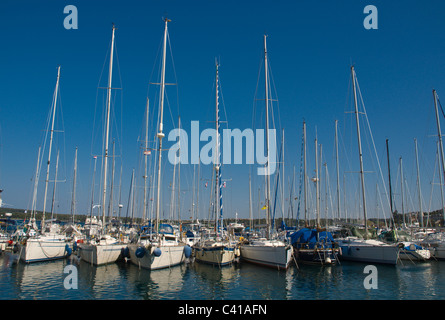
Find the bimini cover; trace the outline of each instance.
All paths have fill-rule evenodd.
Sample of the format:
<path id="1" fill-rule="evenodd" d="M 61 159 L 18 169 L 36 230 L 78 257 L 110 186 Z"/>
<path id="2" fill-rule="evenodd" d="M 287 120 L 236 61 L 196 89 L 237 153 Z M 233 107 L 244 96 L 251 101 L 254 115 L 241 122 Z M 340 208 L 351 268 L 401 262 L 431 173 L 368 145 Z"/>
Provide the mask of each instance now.
<path id="1" fill-rule="evenodd" d="M 162 222 L 159 226 L 159 233 L 168 234 L 173 234 L 174 232 L 174 231 L 173 227 L 169 224 L 162 224 Z"/>
<path id="2" fill-rule="evenodd" d="M 290 240 L 292 245 L 297 247 L 301 247 L 303 245 L 308 245 L 309 248 L 313 248 L 318 243 L 327 246 L 331 245 L 334 240 L 331 233 L 326 231 L 321 231 L 319 232 L 315 229 L 304 228 L 290 235 Z"/>
<path id="3" fill-rule="evenodd" d="M 195 236 L 195 235 L 191 230 L 187 230 L 186 235 L 186 237 L 190 238 L 194 238 Z"/>

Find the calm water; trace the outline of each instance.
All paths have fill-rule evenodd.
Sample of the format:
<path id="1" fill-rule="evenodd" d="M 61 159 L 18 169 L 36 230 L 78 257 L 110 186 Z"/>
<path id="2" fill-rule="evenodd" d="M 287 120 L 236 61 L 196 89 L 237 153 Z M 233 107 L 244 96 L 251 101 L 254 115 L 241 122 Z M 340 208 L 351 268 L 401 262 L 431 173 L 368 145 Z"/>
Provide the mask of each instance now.
<path id="1" fill-rule="evenodd" d="M 26 265 L 15 260 L 15 256 L 9 253 L 3 253 L 0 257 L 0 300 L 22 299 L 29 300 L 41 299 L 50 300 L 219 300 L 382 300 L 438 300 L 445 299 L 445 262 L 431 261 L 414 265 L 410 262 L 404 262 L 404 265 L 392 266 L 377 265 L 378 277 L 378 289 L 365 289 L 363 283 L 367 274 L 362 273 L 366 264 L 347 262 L 331 267 L 308 266 L 300 265 L 299 268 L 293 266 L 286 271 L 280 271 L 243 263 L 221 268 L 204 265 L 194 262 L 164 270 L 148 271 L 124 262 L 98 267 L 94 267 L 82 261 L 76 261 L 75 258 Z M 65 290 L 64 279 L 69 275 L 63 271 L 67 265 L 76 266 L 78 273 L 78 289 Z"/>

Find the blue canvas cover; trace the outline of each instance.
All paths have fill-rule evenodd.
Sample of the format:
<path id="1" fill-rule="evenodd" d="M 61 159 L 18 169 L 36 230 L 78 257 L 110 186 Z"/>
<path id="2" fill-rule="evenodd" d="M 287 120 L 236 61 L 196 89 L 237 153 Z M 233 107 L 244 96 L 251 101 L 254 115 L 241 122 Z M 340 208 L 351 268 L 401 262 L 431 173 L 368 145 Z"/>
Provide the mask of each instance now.
<path id="1" fill-rule="evenodd" d="M 325 247 L 331 247 L 334 240 L 331 233 L 326 231 L 318 231 L 315 229 L 304 228 L 290 235 L 290 241 L 293 246 L 298 248 L 302 247 L 311 248 L 315 248 L 317 244 L 322 245 Z"/>

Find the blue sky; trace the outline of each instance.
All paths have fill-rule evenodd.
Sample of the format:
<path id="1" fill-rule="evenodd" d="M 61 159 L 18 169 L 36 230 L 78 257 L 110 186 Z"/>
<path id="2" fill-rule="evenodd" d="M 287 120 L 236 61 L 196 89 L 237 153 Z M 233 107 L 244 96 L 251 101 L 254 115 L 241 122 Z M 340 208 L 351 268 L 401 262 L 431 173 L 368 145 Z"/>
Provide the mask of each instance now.
<path id="1" fill-rule="evenodd" d="M 340 151 L 341 176 L 345 175 L 349 213 L 358 201 L 357 190 L 358 164 L 354 118 L 352 114 L 350 67 L 354 63 L 385 181 L 387 173 L 385 140 L 389 138 L 392 175 L 396 206 L 400 211 L 400 179 L 398 175 L 398 158 L 402 157 L 413 210 L 418 208 L 413 138 L 418 140 L 424 210 L 440 208 L 437 184 L 431 194 L 432 181 L 438 182 L 437 169 L 434 177 L 436 133 L 432 89 L 436 89 L 440 97 L 445 90 L 443 3 L 439 1 L 420 2 L 416 1 L 214 1 L 1 1 L 0 6 L 0 28 L 2 36 L 2 49 L 0 53 L 0 185 L 5 206 L 25 209 L 30 207 L 38 148 L 41 144 L 57 75 L 57 66 L 61 64 L 60 97 L 62 113 L 57 124 L 64 132 L 57 141 L 61 149 L 59 178 L 67 181 L 57 184 L 58 212 L 70 212 L 74 151 L 78 147 L 77 213 L 88 213 L 91 199 L 92 155 L 100 152 L 97 140 L 104 91 L 97 87 L 106 86 L 107 68 L 112 22 L 116 25 L 116 52 L 113 87 L 117 87 L 115 127 L 120 128 L 114 137 L 120 141 L 117 178 L 122 164 L 122 215 L 126 214 L 132 169 L 135 168 L 138 188 L 142 186 L 140 143 L 143 138 L 146 96 L 156 95 L 158 88 L 148 83 L 158 81 L 156 68 L 163 30 L 163 17 L 170 17 L 169 32 L 174 69 L 170 57 L 167 63 L 167 82 L 178 83 L 167 88 L 170 105 L 165 114 L 167 133 L 179 115 L 186 131 L 193 120 L 211 128 L 214 117 L 213 93 L 215 56 L 219 58 L 221 82 L 228 128 L 252 128 L 253 110 L 261 113 L 263 93 L 262 75 L 263 35 L 267 33 L 269 57 L 279 108 L 275 105 L 274 116 L 277 121 L 277 129 L 285 131 L 285 200 L 289 198 L 289 183 L 295 165 L 297 188 L 299 179 L 302 121 L 307 122 L 309 173 L 313 176 L 315 131 L 323 148 L 323 157 L 328 166 L 332 200 L 335 206 L 334 120 L 338 120 L 343 145 Z M 249 168 L 241 165 L 224 166 L 225 178 L 230 180 L 224 190 L 225 216 L 247 218 L 249 201 L 248 186 Z M 181 168 L 181 216 L 186 219 L 192 204 L 193 166 L 184 164 Z M 379 177 L 375 160 L 365 154 L 365 166 L 370 217 L 376 215 L 375 176 Z M 210 178 L 211 167 L 201 166 L 199 218 L 207 218 L 209 194 L 203 183 Z M 378 8 L 378 30 L 365 30 L 363 8 L 370 3 Z M 78 30 L 66 30 L 63 26 L 65 5 L 75 5 L 78 10 Z M 163 200 L 164 212 L 168 212 L 170 177 L 174 167 L 167 163 L 165 167 Z M 263 178 L 253 177 L 254 214 L 258 217 L 258 188 L 263 188 Z M 43 167 L 38 196 L 38 209 L 42 208 L 45 167 Z M 155 98 L 150 97 L 152 112 L 156 112 Z M 54 171 L 56 152 L 53 152 L 52 167 Z M 99 194 L 97 178 L 95 194 Z"/>

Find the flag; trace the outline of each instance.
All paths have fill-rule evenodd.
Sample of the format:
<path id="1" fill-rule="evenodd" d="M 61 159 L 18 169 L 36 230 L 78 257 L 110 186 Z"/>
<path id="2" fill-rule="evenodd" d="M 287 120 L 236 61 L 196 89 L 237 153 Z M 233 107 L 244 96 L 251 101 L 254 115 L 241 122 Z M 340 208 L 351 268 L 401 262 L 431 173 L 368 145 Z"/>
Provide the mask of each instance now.
<path id="1" fill-rule="evenodd" d="M 226 186 L 226 182 L 224 182 L 223 185 L 224 189 Z"/>
<path id="2" fill-rule="evenodd" d="M 262 211 L 263 210 L 267 209 L 267 205 L 265 205 L 262 207 Z"/>
<path id="3" fill-rule="evenodd" d="M 208 185 L 208 182 L 206 182 L 205 185 L 206 189 Z"/>
<path id="4" fill-rule="evenodd" d="M 151 155 L 151 150 L 146 150 L 145 152 L 144 150 L 144 155 Z"/>

